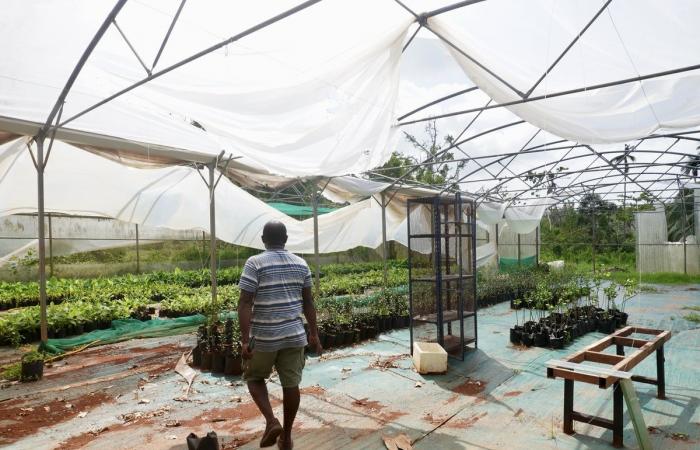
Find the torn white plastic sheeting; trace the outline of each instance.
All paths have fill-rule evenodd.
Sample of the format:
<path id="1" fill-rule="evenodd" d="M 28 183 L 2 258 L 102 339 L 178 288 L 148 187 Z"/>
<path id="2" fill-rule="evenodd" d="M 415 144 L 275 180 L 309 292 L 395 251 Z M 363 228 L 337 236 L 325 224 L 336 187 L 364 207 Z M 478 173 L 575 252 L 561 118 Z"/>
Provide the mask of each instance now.
<path id="1" fill-rule="evenodd" d="M 67 127 L 141 143 L 181 148 L 216 156 L 222 149 L 244 156 L 239 163 L 262 171 L 291 177 L 345 174 L 366 171 L 384 163 L 395 146 L 394 109 L 398 92 L 401 51 L 412 16 L 393 2 L 325 0 L 163 75 L 70 122 Z M 11 0 L 4 4 L 0 22 L 0 41 L 4 43 L 0 69 L 0 116 L 43 123 L 80 56 L 115 3 L 107 0 L 67 0 L 59 4 L 45 0 L 30 2 Z M 154 70 L 154 73 L 298 5 L 296 0 L 257 3 L 243 9 L 232 2 L 217 0 L 185 5 Z M 63 121 L 147 76 L 117 28 L 111 25 L 87 60 L 63 106 Z M 115 20 L 149 69 L 178 6 L 147 0 L 127 3 Z M 123 162 L 133 158 L 127 151 L 119 153 Z M 362 23 L 362 33 L 357 32 L 357 23 Z"/>
<path id="2" fill-rule="evenodd" d="M 144 226 L 180 230 L 209 230 L 209 218 L 208 189 L 194 169 L 189 167 L 175 167 L 152 169 L 138 169 L 122 165 L 56 140 L 52 152 L 52 161 L 45 174 L 46 212 L 107 217 Z M 285 223 L 289 233 L 288 249 L 300 253 L 314 253 L 313 218 L 299 222 L 275 209 L 223 178 L 216 189 L 216 213 L 217 237 L 223 241 L 248 247 L 262 249 L 261 230 L 266 222 L 275 219 Z M 346 250 L 360 246 L 376 248 L 382 243 L 382 209 L 377 198 L 370 198 L 318 217 L 320 252 L 327 253 Z M 0 146 L 0 216 L 23 213 L 36 212 L 36 172 L 26 146 L 27 137 Z M 386 206 L 387 239 L 407 245 L 406 206 L 403 201 L 396 199 Z M 431 218 L 425 213 L 414 221 L 429 230 Z M 487 254 L 490 250 L 477 250 L 477 254 Z M 431 248 L 426 248 L 419 251 L 429 252 Z"/>
<path id="3" fill-rule="evenodd" d="M 535 200 L 537 204 L 529 205 L 513 205 L 505 209 L 505 217 L 508 225 L 516 234 L 528 234 L 534 231 L 539 225 L 544 214 L 548 207 L 555 203 L 554 199 L 546 198 Z"/>

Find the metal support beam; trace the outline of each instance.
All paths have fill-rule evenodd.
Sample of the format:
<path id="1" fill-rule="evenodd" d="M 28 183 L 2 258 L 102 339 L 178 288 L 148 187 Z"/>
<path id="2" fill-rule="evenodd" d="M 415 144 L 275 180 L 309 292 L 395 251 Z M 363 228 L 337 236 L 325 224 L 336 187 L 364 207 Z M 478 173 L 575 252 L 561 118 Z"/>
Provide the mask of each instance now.
<path id="1" fill-rule="evenodd" d="M 592 270 L 595 275 L 596 269 L 596 239 L 597 219 L 595 213 L 597 209 L 593 208 L 592 215 Z M 593 189 L 593 195 L 595 192 Z"/>
<path id="2" fill-rule="evenodd" d="M 315 276 L 315 292 L 316 296 L 320 296 L 320 263 L 319 242 L 318 219 L 318 191 L 314 188 L 312 195 L 313 220 L 314 240 L 314 254 Z"/>
<path id="3" fill-rule="evenodd" d="M 52 226 L 52 219 L 51 214 L 47 214 L 48 218 L 48 223 L 49 245 L 49 277 L 54 277 L 53 249 L 53 245 Z"/>
<path id="4" fill-rule="evenodd" d="M 38 194 L 37 205 L 38 216 L 37 217 L 38 223 L 39 283 L 40 317 L 40 335 L 42 343 L 46 343 L 48 339 L 47 320 L 46 270 L 45 226 L 44 169 L 45 169 L 44 148 L 44 136 L 38 136 L 35 141 L 37 149 L 36 164 L 37 162 L 37 190 Z"/>
<path id="5" fill-rule="evenodd" d="M 215 168 L 217 167 L 218 159 L 217 159 L 207 166 L 209 174 L 208 180 L 210 211 L 210 263 L 211 289 L 212 305 L 217 304 L 217 260 L 216 237 L 216 222 L 215 199 L 215 190 L 216 186 L 215 175 Z"/>
<path id="6" fill-rule="evenodd" d="M 525 98 L 518 99 L 513 101 L 500 103 L 483 107 L 475 108 L 447 113 L 400 123 L 397 125 L 402 126 L 433 120 L 467 114 L 484 110 L 493 109 L 511 106 L 563 96 L 625 84 L 637 82 L 700 69 L 700 64 L 688 66 L 670 70 L 609 82 L 592 85 L 558 92 Z"/>
<path id="7" fill-rule="evenodd" d="M 683 263 L 684 269 L 684 274 L 688 275 L 687 274 L 687 236 L 686 237 L 687 230 L 687 226 L 686 219 L 687 221 L 685 204 L 686 202 L 685 195 L 685 191 L 679 177 L 677 177 L 678 183 L 679 192 L 681 203 L 681 217 L 683 252 L 684 259 Z"/>
<path id="8" fill-rule="evenodd" d="M 382 247 L 383 269 L 383 280 L 386 287 L 388 279 L 388 268 L 387 241 L 386 218 L 386 206 L 387 204 L 385 194 L 383 191 L 381 194 L 381 202 L 382 224 Z"/>
<path id="9" fill-rule="evenodd" d="M 139 225 L 135 224 L 136 249 L 136 272 L 140 274 L 140 255 L 139 234 Z"/>
<path id="10" fill-rule="evenodd" d="M 131 91 L 136 88 L 164 75 L 182 66 L 187 64 L 230 44 L 286 18 L 320 2 L 322 0 L 308 0 L 279 14 L 261 22 L 229 38 L 209 47 L 146 77 L 111 95 L 96 103 L 84 110 L 63 121 L 59 126 L 63 126 L 71 122 L 93 110 Z M 126 1 L 122 0 L 122 3 Z"/>

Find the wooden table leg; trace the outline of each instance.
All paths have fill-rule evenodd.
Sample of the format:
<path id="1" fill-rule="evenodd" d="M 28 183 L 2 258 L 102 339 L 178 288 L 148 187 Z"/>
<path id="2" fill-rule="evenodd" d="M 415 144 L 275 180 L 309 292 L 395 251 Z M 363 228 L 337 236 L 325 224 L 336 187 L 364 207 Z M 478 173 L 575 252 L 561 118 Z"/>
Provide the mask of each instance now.
<path id="1" fill-rule="evenodd" d="M 664 354 L 663 345 L 656 350 L 657 370 L 657 398 L 662 399 L 666 399 L 665 392 L 665 359 Z"/>
<path id="2" fill-rule="evenodd" d="M 623 392 L 619 382 L 620 381 L 614 383 L 613 390 L 613 446 L 619 448 L 623 447 L 623 405 L 624 401 Z"/>
<path id="3" fill-rule="evenodd" d="M 574 434 L 573 421 L 573 414 L 574 392 L 574 381 L 569 379 L 564 379 L 564 409 L 563 432 L 566 434 L 570 435 Z"/>
<path id="4" fill-rule="evenodd" d="M 617 344 L 619 345 L 616 345 L 616 354 L 622 356 L 626 355 L 625 354 L 624 349 L 624 347 L 625 346 Z"/>

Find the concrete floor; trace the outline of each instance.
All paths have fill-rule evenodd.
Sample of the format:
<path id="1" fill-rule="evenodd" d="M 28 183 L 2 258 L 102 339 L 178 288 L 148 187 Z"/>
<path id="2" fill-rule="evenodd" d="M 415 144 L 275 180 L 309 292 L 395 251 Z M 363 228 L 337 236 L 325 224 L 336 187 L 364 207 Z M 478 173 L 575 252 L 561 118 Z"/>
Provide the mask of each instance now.
<path id="1" fill-rule="evenodd" d="M 611 432 L 576 422 L 574 436 L 562 434 L 563 381 L 546 379 L 545 361 L 567 355 L 603 337 L 599 333 L 589 333 L 564 350 L 518 349 L 508 344 L 508 330 L 515 318 L 506 303 L 479 311 L 479 349 L 470 352 L 464 362 L 451 361 L 447 375 L 423 377 L 414 371 L 408 353 L 408 330 L 389 332 L 376 340 L 309 359 L 304 374 L 302 402 L 295 431 L 295 449 L 383 449 L 382 436 L 405 433 L 417 449 L 505 448 L 518 449 L 562 449 L 610 448 Z M 37 383 L 15 384 L 0 390 L 0 445 L 18 449 L 120 449 L 124 448 L 185 449 L 185 437 L 192 431 L 201 435 L 214 429 L 228 448 L 257 448 L 263 422 L 240 379 L 199 374 L 187 399 L 183 399 L 184 380 L 172 370 L 180 355 L 195 343 L 193 334 L 173 337 L 137 340 L 91 349 L 70 357 L 47 369 L 45 379 Z M 628 306 L 631 324 L 673 330 L 673 337 L 666 347 L 667 400 L 656 400 L 654 386 L 635 384 L 655 448 L 697 448 L 700 444 L 700 325 L 683 319 L 685 306 L 700 306 L 700 285 L 669 288 L 659 286 L 659 292 L 639 294 Z M 576 410 L 612 418 L 612 391 L 576 383 Z M 625 445 L 631 449 L 637 446 L 632 426 L 625 412 Z M 273 377 L 270 388 L 276 410 L 281 415 L 281 389 Z M 633 373 L 655 376 L 654 357 L 639 365 Z"/>

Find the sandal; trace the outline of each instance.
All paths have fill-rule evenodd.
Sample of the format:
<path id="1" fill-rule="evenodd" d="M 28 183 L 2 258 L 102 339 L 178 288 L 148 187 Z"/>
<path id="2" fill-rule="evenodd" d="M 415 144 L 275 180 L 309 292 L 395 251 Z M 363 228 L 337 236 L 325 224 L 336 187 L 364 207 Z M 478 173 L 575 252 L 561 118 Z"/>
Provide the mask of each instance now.
<path id="1" fill-rule="evenodd" d="M 274 445 L 281 433 L 282 433 L 283 429 L 279 421 L 275 419 L 275 422 L 268 428 L 266 428 L 265 432 L 262 437 L 260 444 L 260 447 L 269 447 Z"/>

